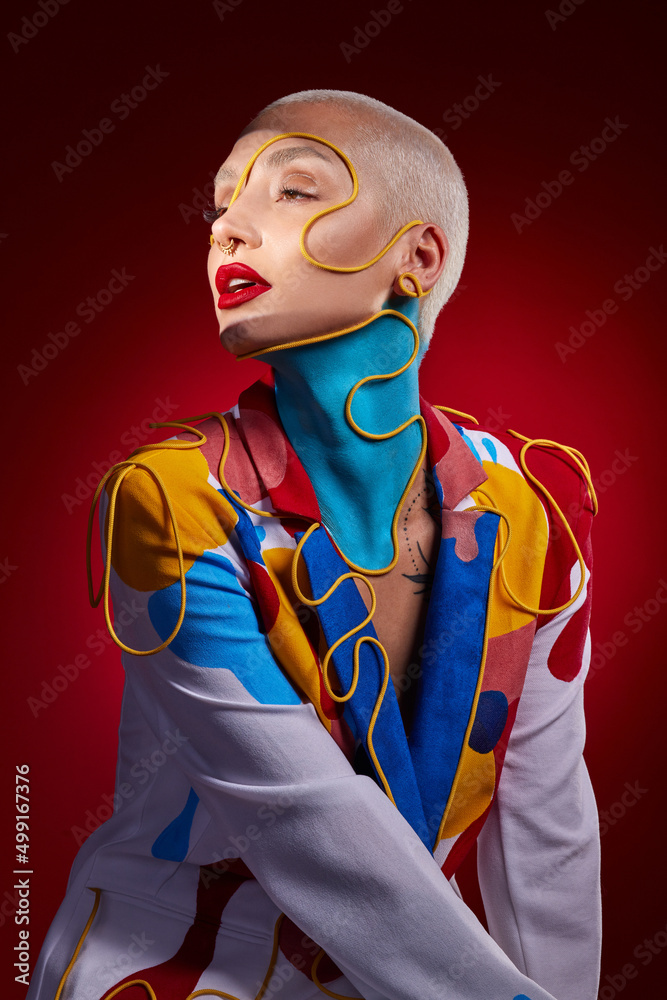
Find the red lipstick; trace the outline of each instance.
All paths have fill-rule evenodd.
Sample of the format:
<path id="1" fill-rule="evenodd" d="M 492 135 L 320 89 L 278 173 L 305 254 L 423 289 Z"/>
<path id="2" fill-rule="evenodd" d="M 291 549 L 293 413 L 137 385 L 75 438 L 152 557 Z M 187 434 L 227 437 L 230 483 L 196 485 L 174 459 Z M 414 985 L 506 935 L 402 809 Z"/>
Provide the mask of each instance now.
<path id="1" fill-rule="evenodd" d="M 249 266 L 240 262 L 234 262 L 219 266 L 215 278 L 215 284 L 219 293 L 218 308 L 223 309 L 232 308 L 248 301 L 269 290 L 272 286 L 260 275 Z"/>

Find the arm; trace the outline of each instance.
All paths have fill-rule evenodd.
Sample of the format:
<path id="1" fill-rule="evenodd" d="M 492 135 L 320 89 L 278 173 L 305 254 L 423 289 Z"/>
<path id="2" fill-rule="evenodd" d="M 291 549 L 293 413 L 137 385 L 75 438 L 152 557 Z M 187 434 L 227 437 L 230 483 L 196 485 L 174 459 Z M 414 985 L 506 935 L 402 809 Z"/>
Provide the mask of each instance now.
<path id="1" fill-rule="evenodd" d="M 178 753 L 178 762 L 211 817 L 215 837 L 210 843 L 211 861 L 238 854 L 241 837 L 243 859 L 275 904 L 322 947 L 368 1000 L 440 1000 L 450 997 L 460 1000 L 513 1000 L 518 996 L 548 1000 L 550 995 L 519 972 L 444 878 L 437 863 L 395 807 L 371 779 L 357 775 L 317 717 L 313 707 L 300 701 L 272 654 L 254 612 L 247 567 L 235 551 L 233 532 L 228 542 L 206 552 L 188 569 L 186 618 L 176 639 L 164 651 L 145 657 L 123 654 L 127 678 L 157 739 L 178 727 L 189 737 Z M 174 547 L 151 480 L 133 471 L 122 485 L 116 516 L 120 550 L 144 561 L 153 558 L 145 540 L 152 539 L 155 560 Z M 146 608 L 123 633 L 123 642 L 137 649 L 151 649 L 169 634 L 178 614 L 179 583 L 155 589 L 153 596 L 127 585 L 121 564 L 111 577 L 115 608 L 129 599 Z M 275 801 L 281 805 L 270 825 L 261 823 L 262 808 Z M 187 524 L 191 513 L 174 500 L 177 523 Z M 260 828 L 260 837 L 246 837 L 249 827 Z M 188 539 L 197 534 L 190 524 Z M 194 863 L 208 863 L 199 855 Z"/>
<path id="2" fill-rule="evenodd" d="M 560 1000 L 595 1000 L 599 983 L 601 926 L 599 870 L 599 835 L 597 809 L 583 754 L 585 735 L 583 687 L 590 659 L 590 573 L 587 569 L 585 590 L 571 607 L 547 620 L 536 635 L 516 719 L 510 738 L 497 795 L 478 842 L 478 874 L 490 932 L 517 966 L 548 989 Z M 586 530 L 578 540 L 590 566 L 590 518 L 585 518 Z M 569 579 L 569 593 L 573 595 L 581 578 L 576 562 Z"/>

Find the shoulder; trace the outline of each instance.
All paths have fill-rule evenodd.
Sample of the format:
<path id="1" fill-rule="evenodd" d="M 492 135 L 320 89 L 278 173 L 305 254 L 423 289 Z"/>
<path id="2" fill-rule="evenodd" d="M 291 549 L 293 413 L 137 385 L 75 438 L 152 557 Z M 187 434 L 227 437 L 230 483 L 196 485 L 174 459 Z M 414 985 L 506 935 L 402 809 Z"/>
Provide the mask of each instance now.
<path id="1" fill-rule="evenodd" d="M 586 515 L 593 516 L 598 509 L 587 459 L 576 446 L 540 436 L 531 436 L 508 427 L 499 427 L 492 421 L 486 424 L 477 422 L 469 416 L 452 415 L 450 418 L 474 455 L 483 465 L 491 481 L 503 479 L 500 469 L 508 469 L 519 475 L 546 509 L 550 520 L 561 511 L 573 530 Z"/>
<path id="2" fill-rule="evenodd" d="M 500 499 L 497 506 L 510 515 L 514 545 L 526 559 L 524 574 L 528 574 L 535 560 L 543 566 L 540 599 L 536 606 L 543 608 L 559 608 L 570 604 L 583 573 L 589 579 L 593 563 L 591 537 L 592 521 L 597 509 L 597 501 L 586 458 L 576 447 L 544 437 L 532 437 L 509 428 L 488 427 L 455 417 L 457 425 L 470 447 L 475 448 L 488 477 L 489 493 Z M 587 584 L 586 595 L 572 605 L 568 615 L 573 615 L 583 600 L 589 609 L 591 590 Z M 544 512 L 528 526 L 526 517 L 529 506 Z M 538 628 L 551 620 L 546 616 L 540 618 Z"/>
<path id="3" fill-rule="evenodd" d="M 206 414 L 195 417 L 178 419 L 154 426 L 173 429 L 173 434 L 155 442 L 139 446 L 108 471 L 105 489 L 109 497 L 116 488 L 119 493 L 121 484 L 125 502 L 150 502 L 150 498 L 164 493 L 164 488 L 170 488 L 172 498 L 178 505 L 192 502 L 217 481 L 218 469 L 225 447 L 225 440 L 230 438 L 228 427 L 233 424 L 232 411 L 222 414 Z"/>
<path id="4" fill-rule="evenodd" d="M 109 470 L 105 478 L 103 500 L 100 504 L 100 526 L 105 540 L 112 530 L 112 564 L 120 576 L 137 590 L 152 590 L 167 586 L 179 578 L 179 547 L 186 569 L 206 551 L 226 544 L 238 521 L 238 514 L 216 481 L 218 463 L 224 447 L 225 433 L 221 415 L 210 414 L 203 419 L 175 420 L 169 425 L 176 433 L 159 441 L 139 447 Z"/>

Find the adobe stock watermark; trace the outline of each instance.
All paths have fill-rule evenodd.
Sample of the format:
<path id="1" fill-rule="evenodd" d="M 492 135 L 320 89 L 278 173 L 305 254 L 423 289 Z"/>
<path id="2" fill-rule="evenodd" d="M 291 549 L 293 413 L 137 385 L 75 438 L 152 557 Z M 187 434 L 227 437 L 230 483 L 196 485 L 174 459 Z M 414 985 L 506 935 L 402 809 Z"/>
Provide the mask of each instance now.
<path id="1" fill-rule="evenodd" d="M 14 922 L 13 918 L 19 909 L 20 899 L 19 890 L 19 886 L 13 884 L 12 889 L 14 890 L 11 894 L 9 890 L 4 890 L 1 898 L 0 907 L 0 928 L 3 927 L 7 920 L 10 919 Z"/>
<path id="2" fill-rule="evenodd" d="M 137 787 L 143 787 L 158 770 L 189 741 L 189 737 L 184 735 L 178 727 L 174 732 L 168 730 L 164 731 L 165 739 L 150 754 L 139 759 L 129 768 L 129 775 L 135 780 L 131 782 L 125 781 L 119 784 L 113 794 L 106 793 L 101 796 L 101 800 L 95 809 L 87 808 L 81 825 L 71 826 L 71 833 L 79 847 L 92 833 L 115 813 L 121 809 L 124 803 L 134 798 L 137 792 Z"/>
<path id="3" fill-rule="evenodd" d="M 76 478 L 70 492 L 61 494 L 61 499 L 69 515 L 83 503 L 91 498 L 101 479 L 112 466 L 125 460 L 126 456 L 144 443 L 154 431 L 150 423 L 165 422 L 180 406 L 171 402 L 168 395 L 164 401 L 160 397 L 154 400 L 155 405 L 150 416 L 145 418 L 122 433 L 119 440 L 125 451 L 112 450 L 104 460 L 91 462 L 91 471 Z"/>
<path id="4" fill-rule="evenodd" d="M 443 112 L 442 120 L 450 126 L 454 132 L 459 129 L 465 120 L 469 119 L 474 112 L 502 85 L 499 81 L 494 80 L 491 72 L 484 77 L 480 75 L 476 78 L 478 82 L 474 90 L 459 102 L 455 103 Z M 444 130 L 438 127 L 431 130 L 442 139 L 445 143 L 448 136 Z"/>
<path id="5" fill-rule="evenodd" d="M 223 21 L 225 14 L 232 13 L 245 1 L 243 0 L 214 0 L 212 5 L 220 21 Z"/>
<path id="6" fill-rule="evenodd" d="M 574 354 L 604 326 L 609 316 L 618 312 L 619 304 L 611 297 L 604 300 L 598 308 L 585 311 L 586 319 L 577 327 L 569 326 L 570 335 L 566 343 L 559 341 L 553 344 L 561 362 L 565 363 L 570 355 Z M 631 273 L 626 273 L 614 283 L 613 290 L 622 302 L 626 302 L 651 279 L 652 274 L 660 270 L 667 259 L 667 255 L 662 244 L 657 249 L 651 245 L 646 261 Z"/>
<path id="7" fill-rule="evenodd" d="M 649 789 L 643 787 L 637 779 L 634 783 L 625 782 L 623 790 L 616 801 L 606 809 L 599 812 L 599 836 L 603 837 L 608 831 L 624 818 L 631 809 L 648 793 Z M 578 848 L 560 857 L 556 862 L 547 869 L 540 872 L 531 880 L 533 887 L 545 889 L 551 886 L 561 876 L 567 877 L 571 874 L 568 870 L 573 863 L 577 863 L 580 856 Z"/>
<path id="8" fill-rule="evenodd" d="M 628 447 L 623 450 L 617 448 L 609 466 L 596 476 L 591 477 L 594 488 L 598 497 L 603 495 L 639 460 L 639 456 L 633 455 Z M 547 537 L 543 538 L 540 542 L 532 545 L 523 543 L 521 550 L 525 559 L 540 558 L 565 534 L 565 530 L 559 518 Z M 573 500 L 564 511 L 569 523 L 581 513 L 581 504 Z"/>
<path id="9" fill-rule="evenodd" d="M 21 32 L 10 32 L 7 36 L 10 45 L 15 53 L 19 52 L 22 46 L 27 44 L 32 39 L 60 12 L 60 8 L 70 2 L 70 0 L 38 0 L 37 9 L 30 17 L 24 16 L 21 21 Z"/>
<path id="10" fill-rule="evenodd" d="M 0 561 L 0 584 L 4 584 L 9 579 L 11 575 L 18 570 L 18 566 L 11 563 L 10 564 L 9 557 L 6 557 Z"/>
<path id="11" fill-rule="evenodd" d="M 71 174 L 95 148 L 100 146 L 106 137 L 116 130 L 116 123 L 109 117 L 105 116 L 98 121 L 97 125 L 89 129 L 84 128 L 76 145 L 71 144 L 65 147 L 64 163 L 57 160 L 51 161 L 51 167 L 60 184 L 66 175 Z M 170 74 L 157 64 L 155 67 L 145 66 L 145 74 L 140 82 L 111 102 L 109 111 L 121 121 L 125 120 L 133 110 L 146 100 L 149 93 L 157 88 Z"/>
<path id="12" fill-rule="evenodd" d="M 29 363 L 17 365 L 17 371 L 24 385 L 28 385 L 31 379 L 37 376 L 68 347 L 72 340 L 81 334 L 82 328 L 78 322 L 71 320 L 64 324 L 61 330 L 48 333 L 46 341 L 38 348 L 33 346 Z M 114 268 L 111 272 L 111 277 L 105 286 L 98 290 L 95 295 L 89 296 L 78 304 L 75 310 L 76 316 L 82 319 L 84 323 L 90 324 L 104 311 L 135 277 L 123 267 L 120 271 Z"/>
<path id="13" fill-rule="evenodd" d="M 504 412 L 501 404 L 496 408 L 488 408 L 485 415 L 480 421 L 480 427 L 492 433 L 497 433 L 506 425 L 508 421 L 512 419 L 512 415 Z"/>
<path id="14" fill-rule="evenodd" d="M 661 612 L 667 604 L 667 580 L 660 578 L 655 594 L 639 605 L 635 605 L 623 618 L 623 623 L 632 635 L 636 635 Z M 586 682 L 588 684 L 607 663 L 614 658 L 618 650 L 628 645 L 629 636 L 626 631 L 618 629 L 607 640 L 595 642 L 595 650 L 592 654 L 589 670 Z"/>
<path id="15" fill-rule="evenodd" d="M 562 0 L 558 7 L 557 11 L 550 9 L 544 11 L 546 19 L 552 31 L 555 31 L 558 25 L 568 20 L 572 15 L 586 0 Z"/>
<path id="16" fill-rule="evenodd" d="M 256 812 L 256 822 L 248 824 L 243 830 L 227 837 L 228 846 L 224 847 L 221 853 L 213 852 L 211 863 L 203 867 L 200 874 L 202 885 L 206 889 L 229 871 L 232 863 L 241 858 L 248 850 L 251 844 L 262 838 L 263 829 L 269 829 L 275 824 L 277 817 L 281 816 L 294 805 L 294 801 L 287 796 L 281 795 L 262 804 Z"/>
<path id="17" fill-rule="evenodd" d="M 86 652 L 78 652 L 69 663 L 59 664 L 50 680 L 43 680 L 38 695 L 27 696 L 26 703 L 35 718 L 52 704 L 76 681 L 83 671 L 89 668 L 93 662 Z M 139 606 L 134 599 L 130 602 L 123 600 L 117 608 L 114 607 L 114 630 L 121 639 L 125 631 L 146 609 Z M 99 627 L 85 639 L 85 647 L 99 657 L 114 641 L 106 628 Z"/>
<path id="18" fill-rule="evenodd" d="M 265 1000 L 270 997 L 279 995 L 292 980 L 296 972 L 304 970 L 307 964 L 307 955 L 312 961 L 322 950 L 326 956 L 325 948 L 304 933 L 300 942 L 300 951 L 291 953 L 288 960 L 283 953 L 276 963 L 271 976 L 266 984 L 262 980 L 256 979 L 253 990 Z M 336 940 L 342 928 L 348 925 L 352 918 L 350 913 L 341 908 L 336 911 L 327 911 L 323 932 L 317 936 L 325 943 Z M 353 994 L 349 1000 L 356 1000 Z"/>
<path id="19" fill-rule="evenodd" d="M 459 281 L 455 289 L 448 299 L 447 304 L 451 303 L 460 297 L 464 292 L 468 290 L 469 286 L 464 285 Z"/>
<path id="20" fill-rule="evenodd" d="M 607 808 L 599 812 L 599 821 L 600 837 L 604 836 L 607 832 L 626 816 L 628 810 L 634 807 L 649 790 L 642 787 L 638 780 L 633 783 L 625 782 L 623 791 L 617 801 Z"/>
<path id="21" fill-rule="evenodd" d="M 629 982 L 637 978 L 641 970 L 632 962 L 626 962 L 619 971 L 613 974 L 606 974 L 598 994 L 598 1000 L 613 1000 L 622 993 Z M 633 949 L 633 956 L 645 967 L 651 964 L 655 957 L 662 955 L 667 947 L 667 926 L 661 928 L 650 937 L 646 937 Z"/>
<path id="22" fill-rule="evenodd" d="M 128 946 L 115 954 L 114 958 L 100 965 L 98 972 L 101 981 L 107 977 L 111 977 L 117 982 L 129 974 L 132 967 L 136 968 L 136 960 L 149 951 L 156 942 L 143 931 L 139 932 L 133 931 L 127 936 Z"/>
<path id="23" fill-rule="evenodd" d="M 403 12 L 405 8 L 401 0 L 389 0 L 386 6 L 377 10 L 373 9 L 368 12 L 369 19 L 364 25 L 355 25 L 352 42 L 341 42 L 339 46 L 345 60 L 349 65 L 353 56 L 361 53 L 382 30 L 390 24 L 394 17 Z"/>
<path id="24" fill-rule="evenodd" d="M 194 217 L 201 221 L 203 211 L 209 207 L 214 197 L 215 189 L 215 180 L 216 174 L 210 170 L 209 175 L 210 179 L 201 189 L 197 187 L 192 188 L 193 198 L 187 203 L 179 203 L 178 210 L 185 223 L 189 225 L 190 221 Z"/>
<path id="25" fill-rule="evenodd" d="M 492 434 L 497 433 L 512 419 L 512 415 L 505 412 L 501 404 L 494 408 L 488 407 L 485 415 L 479 421 L 479 426 L 476 425 L 471 429 L 476 430 L 487 431 Z M 463 418 L 458 416 L 454 413 L 448 413 L 445 410 L 444 415 L 458 427 L 457 420 Z"/>
<path id="26" fill-rule="evenodd" d="M 515 229 L 519 234 L 541 216 L 544 210 L 551 206 L 562 194 L 566 187 L 574 183 L 575 177 L 569 169 L 562 169 L 554 180 L 541 182 L 541 190 L 532 198 L 526 198 L 523 213 L 513 212 L 509 217 Z M 617 115 L 614 119 L 607 117 L 600 135 L 595 137 L 586 145 L 582 145 L 571 152 L 568 161 L 580 173 L 585 172 L 591 164 L 598 159 L 629 125 L 622 122 Z"/>

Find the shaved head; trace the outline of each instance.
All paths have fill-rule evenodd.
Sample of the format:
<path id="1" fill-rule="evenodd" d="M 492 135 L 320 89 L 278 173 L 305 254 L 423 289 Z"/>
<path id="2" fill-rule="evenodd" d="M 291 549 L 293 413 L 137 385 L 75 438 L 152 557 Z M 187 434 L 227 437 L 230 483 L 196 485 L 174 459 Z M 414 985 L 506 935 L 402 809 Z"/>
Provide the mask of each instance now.
<path id="1" fill-rule="evenodd" d="M 447 236 L 450 248 L 444 270 L 429 295 L 420 301 L 419 333 L 424 346 L 429 343 L 437 315 L 456 287 L 463 267 L 468 233 L 468 198 L 462 174 L 449 150 L 436 135 L 414 120 L 383 103 L 367 96 L 348 91 L 310 90 L 288 95 L 270 104 L 259 113 L 241 135 L 263 128 L 281 131 L 306 131 L 299 124 L 300 116 L 314 105 L 325 105 L 327 123 L 345 139 L 339 143 L 357 169 L 361 181 L 370 181 L 370 193 L 376 204 L 386 242 L 405 224 L 415 218 L 440 226 Z"/>

